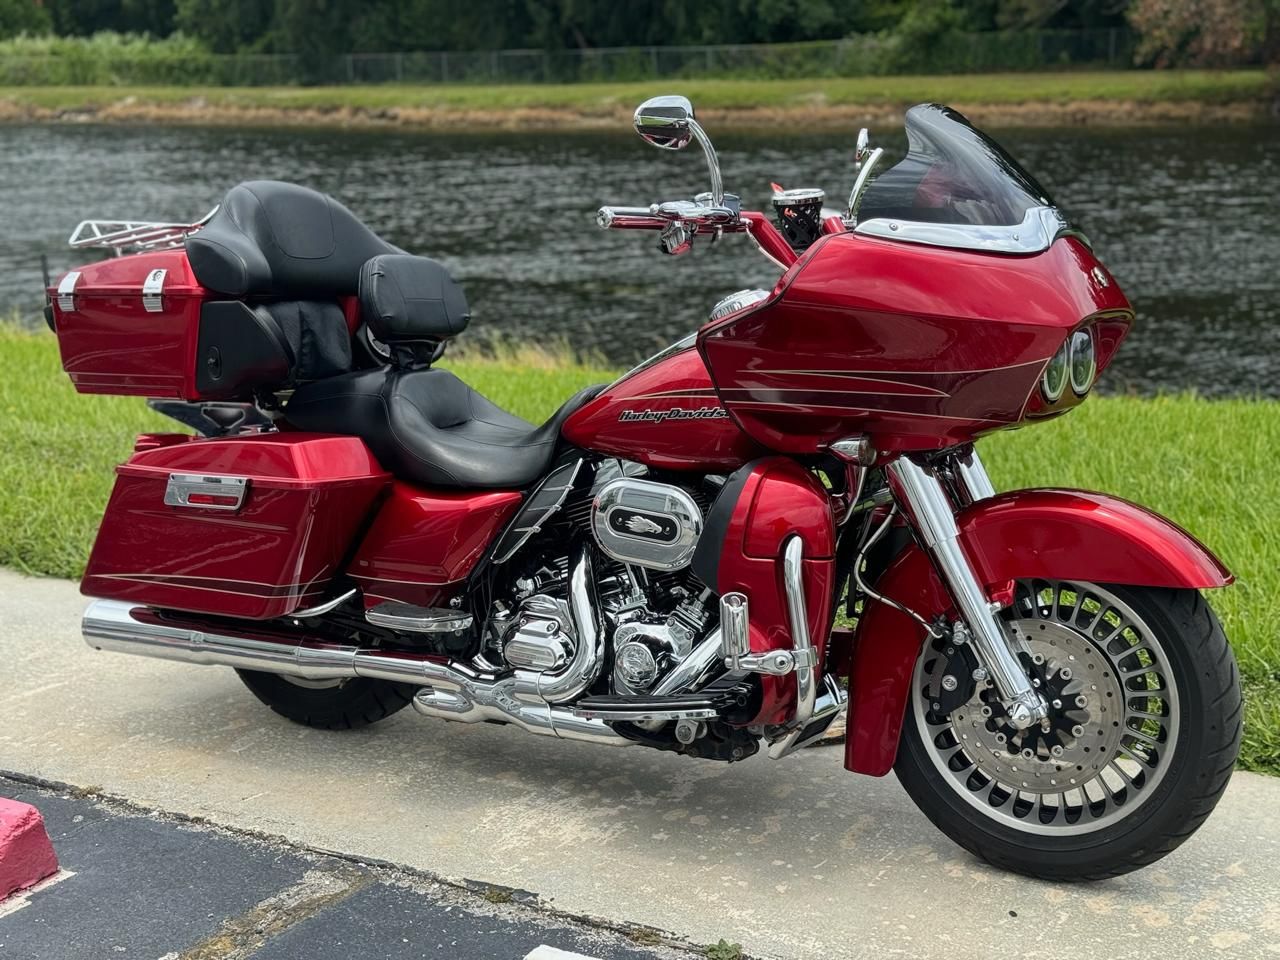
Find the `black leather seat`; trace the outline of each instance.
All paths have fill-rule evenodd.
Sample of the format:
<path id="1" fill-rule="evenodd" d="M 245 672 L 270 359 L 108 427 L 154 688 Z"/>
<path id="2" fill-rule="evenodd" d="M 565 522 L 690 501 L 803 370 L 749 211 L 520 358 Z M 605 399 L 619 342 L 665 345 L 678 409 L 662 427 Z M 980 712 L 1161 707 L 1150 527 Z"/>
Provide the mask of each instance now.
<path id="1" fill-rule="evenodd" d="M 359 289 L 362 313 L 373 335 L 390 347 L 396 361 L 385 367 L 359 371 L 306 384 L 296 390 L 287 404 L 286 417 L 298 429 L 350 434 L 363 438 L 383 466 L 399 478 L 431 487 L 523 489 L 544 476 L 554 458 L 564 420 L 599 392 L 601 386 L 588 387 L 569 399 L 549 420 L 537 427 L 499 408 L 448 371 L 429 367 L 439 343 L 464 329 L 470 317 L 462 290 L 442 265 L 424 258 L 394 255 L 375 257 L 361 268 Z"/>
<path id="2" fill-rule="evenodd" d="M 402 479 L 430 487 L 514 489 L 529 486 L 545 474 L 554 456 L 562 424 L 569 415 L 598 393 L 600 386 L 586 388 L 568 400 L 549 420 L 537 427 L 499 408 L 449 371 L 429 368 L 406 370 L 380 367 L 315 382 L 298 389 L 288 404 L 287 419 L 299 429 L 357 435 L 363 438 L 385 469 Z"/>
<path id="3" fill-rule="evenodd" d="M 233 297 L 254 296 L 291 297 L 314 300 L 357 293 L 361 265 L 376 255 L 403 253 L 398 248 L 382 240 L 334 198 L 302 186 L 278 181 L 248 181 L 231 188 L 208 223 L 185 239 L 185 249 L 195 277 L 204 287 Z"/>

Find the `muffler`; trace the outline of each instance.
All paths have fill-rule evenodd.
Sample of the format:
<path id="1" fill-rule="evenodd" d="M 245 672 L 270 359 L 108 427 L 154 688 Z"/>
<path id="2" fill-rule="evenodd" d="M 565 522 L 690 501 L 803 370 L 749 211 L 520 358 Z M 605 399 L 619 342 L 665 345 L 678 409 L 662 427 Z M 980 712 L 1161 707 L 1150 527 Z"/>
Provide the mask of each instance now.
<path id="1" fill-rule="evenodd" d="M 512 723 L 532 733 L 621 746 L 632 744 L 603 723 L 575 717 L 569 708 L 553 706 L 528 694 L 538 687 L 535 678 L 486 674 L 430 655 L 295 639 L 254 631 L 250 625 L 234 634 L 220 626 L 217 632 L 161 618 L 148 608 L 114 600 L 93 600 L 84 616 L 81 629 L 87 644 L 97 649 L 195 664 L 216 665 L 267 672 L 311 680 L 325 680 L 363 677 L 421 686 L 413 706 L 424 715 L 464 722 L 496 721 Z"/>
<path id="2" fill-rule="evenodd" d="M 620 746 L 632 744 L 601 721 L 574 716 L 570 707 L 553 705 L 576 699 L 594 682 L 602 666 L 602 641 L 590 596 L 591 570 L 589 556 L 584 548 L 572 570 L 570 597 L 572 613 L 578 621 L 580 643 L 573 659 L 556 674 L 521 670 L 499 675 L 432 655 L 329 643 L 271 633 L 266 626 L 219 626 L 216 632 L 195 623 L 163 618 L 147 607 L 111 600 L 93 600 L 83 617 L 82 632 L 87 643 L 94 648 L 189 663 L 226 666 L 314 680 L 371 678 L 424 687 L 414 698 L 414 707 L 423 715 L 463 722 L 495 721 L 512 723 L 532 733 Z"/>

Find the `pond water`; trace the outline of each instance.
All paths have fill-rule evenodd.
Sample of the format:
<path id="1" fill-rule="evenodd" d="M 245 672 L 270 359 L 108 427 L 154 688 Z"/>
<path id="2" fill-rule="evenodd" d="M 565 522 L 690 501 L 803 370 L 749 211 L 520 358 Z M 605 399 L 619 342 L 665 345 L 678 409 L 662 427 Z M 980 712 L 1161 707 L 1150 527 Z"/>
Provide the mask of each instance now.
<path id="1" fill-rule="evenodd" d="M 626 365 L 696 328 L 721 295 L 746 286 L 770 286 L 778 273 L 738 236 L 678 259 L 657 254 L 654 235 L 600 231 L 593 213 L 603 203 L 631 205 L 687 196 L 705 187 L 705 167 L 698 151 L 657 152 L 633 134 L 447 134 L 60 125 L 0 127 L 0 312 L 16 307 L 35 323 L 41 299 L 40 253 L 46 253 L 55 274 L 86 259 L 64 247 L 66 236 L 82 217 L 197 218 L 239 179 L 276 178 L 301 182 L 334 194 L 390 242 L 446 261 L 465 284 L 475 314 L 469 337 L 493 336 L 550 345 L 561 343 Z M 1102 385 L 1111 392 L 1193 388 L 1205 394 L 1280 394 L 1280 231 L 1276 227 L 1280 178 L 1280 126 L 1210 128 L 995 131 L 1002 143 L 1039 177 L 1093 240 L 1095 247 L 1136 305 L 1138 324 Z M 788 186 L 823 186 L 837 207 L 852 183 L 850 133 L 716 136 L 727 188 L 741 194 L 747 207 L 767 210 L 770 179 Z M 901 150 L 899 129 L 872 139 Z"/>

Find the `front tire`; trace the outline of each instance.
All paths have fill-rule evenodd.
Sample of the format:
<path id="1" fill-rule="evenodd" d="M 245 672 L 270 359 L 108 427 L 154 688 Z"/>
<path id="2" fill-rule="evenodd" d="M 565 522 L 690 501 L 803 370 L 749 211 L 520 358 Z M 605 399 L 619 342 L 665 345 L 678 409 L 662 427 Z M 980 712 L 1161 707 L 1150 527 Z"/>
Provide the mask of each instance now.
<path id="1" fill-rule="evenodd" d="M 917 664 L 895 768 L 899 780 L 924 814 L 956 843 L 997 867 L 1040 878 L 1063 881 L 1098 880 L 1123 874 L 1162 859 L 1192 834 L 1209 815 L 1227 786 L 1240 746 L 1242 701 L 1236 662 L 1216 616 L 1198 591 L 1115 586 L 1038 580 L 1019 583 L 1016 601 L 1005 615 L 1021 645 L 1020 658 L 1051 705 L 1050 729 L 1015 730 L 1006 720 L 991 684 L 977 683 L 970 699 L 958 705 L 943 694 L 963 660 L 948 639 L 928 642 Z"/>
<path id="2" fill-rule="evenodd" d="M 244 684 L 259 700 L 278 714 L 305 726 L 331 730 L 354 729 L 370 725 L 399 711 L 410 703 L 417 688 L 411 685 L 367 678 L 355 678 L 317 683 L 292 679 L 272 673 L 237 669 L 237 673 Z"/>

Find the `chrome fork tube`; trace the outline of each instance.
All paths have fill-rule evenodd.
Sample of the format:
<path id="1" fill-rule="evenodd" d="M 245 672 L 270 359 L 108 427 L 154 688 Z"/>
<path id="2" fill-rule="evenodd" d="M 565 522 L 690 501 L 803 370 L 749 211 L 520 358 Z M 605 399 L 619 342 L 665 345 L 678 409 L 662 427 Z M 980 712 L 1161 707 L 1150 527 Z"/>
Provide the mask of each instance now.
<path id="1" fill-rule="evenodd" d="M 952 459 L 957 486 L 966 506 L 972 503 L 992 497 L 996 491 L 975 449 L 971 445 L 968 449 L 957 453 Z"/>
<path id="2" fill-rule="evenodd" d="M 943 577 L 972 635 L 978 660 L 988 671 L 995 683 L 1011 721 L 1018 729 L 1025 729 L 1047 716 L 1047 705 L 1035 690 L 1010 646 L 1002 625 L 962 549 L 953 510 L 942 482 L 933 470 L 903 456 L 889 463 L 885 469 L 895 495 L 906 511 Z"/>

